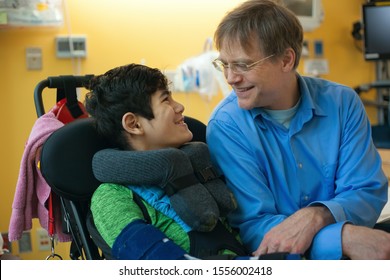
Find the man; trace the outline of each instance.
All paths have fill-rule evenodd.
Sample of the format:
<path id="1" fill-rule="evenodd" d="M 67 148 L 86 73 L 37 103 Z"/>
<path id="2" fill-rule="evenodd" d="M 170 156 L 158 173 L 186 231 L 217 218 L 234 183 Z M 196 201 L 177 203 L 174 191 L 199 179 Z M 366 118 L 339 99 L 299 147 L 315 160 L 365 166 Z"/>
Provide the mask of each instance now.
<path id="1" fill-rule="evenodd" d="M 223 18 L 215 33 L 215 44 L 221 55 L 213 63 L 217 70 L 223 71 L 228 82 L 233 88 L 232 93 L 215 108 L 207 127 L 207 141 L 214 162 L 222 171 L 238 202 L 238 208 L 229 216 L 231 225 L 238 228 L 243 242 L 256 255 L 276 252 L 305 253 L 310 259 L 339 259 L 345 257 L 353 259 L 390 259 L 390 233 L 372 229 L 386 203 L 388 189 L 387 180 L 381 168 L 381 160 L 371 140 L 371 128 L 362 103 L 354 91 L 342 85 L 319 79 L 300 76 L 296 71 L 302 50 L 303 34 L 302 28 L 296 16 L 282 5 L 270 0 L 254 0 L 243 3 Z"/>

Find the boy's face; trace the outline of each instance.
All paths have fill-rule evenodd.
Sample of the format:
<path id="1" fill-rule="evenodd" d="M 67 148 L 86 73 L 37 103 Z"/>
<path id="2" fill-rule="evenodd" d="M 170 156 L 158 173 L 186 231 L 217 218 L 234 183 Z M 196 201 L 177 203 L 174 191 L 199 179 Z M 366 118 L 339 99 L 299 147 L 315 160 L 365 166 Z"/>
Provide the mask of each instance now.
<path id="1" fill-rule="evenodd" d="M 184 106 L 173 99 L 171 94 L 172 93 L 166 90 L 159 90 L 151 96 L 151 106 L 154 114 L 154 118 L 150 120 L 142 117 L 138 119 L 141 123 L 144 131 L 144 143 L 148 148 L 150 150 L 171 147 L 179 147 L 185 143 L 190 142 L 193 136 L 192 133 L 188 128 L 187 124 L 184 123 L 184 117 L 182 114 L 184 110 Z"/>

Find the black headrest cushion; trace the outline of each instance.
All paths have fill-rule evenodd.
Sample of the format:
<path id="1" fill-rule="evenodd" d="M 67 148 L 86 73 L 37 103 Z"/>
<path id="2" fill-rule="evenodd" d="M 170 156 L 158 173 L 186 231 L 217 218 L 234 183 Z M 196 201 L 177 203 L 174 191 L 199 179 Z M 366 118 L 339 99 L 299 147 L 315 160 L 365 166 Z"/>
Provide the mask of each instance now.
<path id="1" fill-rule="evenodd" d="M 201 142 L 207 143 L 206 142 L 206 125 L 202 122 L 197 119 L 191 117 L 185 116 L 185 121 L 188 126 L 189 130 L 193 133 L 193 137 L 192 141 Z"/>
<path id="2" fill-rule="evenodd" d="M 74 200 L 88 200 L 100 183 L 93 175 L 92 166 L 92 159 L 94 154 L 99 150 L 110 147 L 107 141 L 100 137 L 96 131 L 93 118 L 82 119 L 76 120 L 64 126 L 51 134 L 44 144 L 42 148 L 40 168 L 43 176 L 54 192 L 67 199 Z"/>

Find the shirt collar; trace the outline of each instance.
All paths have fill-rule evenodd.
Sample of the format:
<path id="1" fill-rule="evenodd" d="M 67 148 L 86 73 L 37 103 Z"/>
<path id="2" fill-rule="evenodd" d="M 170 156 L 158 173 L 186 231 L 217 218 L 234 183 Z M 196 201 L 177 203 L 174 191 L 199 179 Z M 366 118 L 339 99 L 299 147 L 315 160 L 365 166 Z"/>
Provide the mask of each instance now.
<path id="1" fill-rule="evenodd" d="M 303 101 L 301 105 L 304 111 L 305 110 L 311 110 L 315 116 L 327 116 L 326 112 L 322 109 L 320 104 L 316 102 L 313 98 L 318 92 L 320 90 L 318 87 L 318 78 L 314 78 L 306 77 L 304 78 L 298 74 L 297 73 L 299 87 L 300 89 L 300 93 L 302 97 L 302 101 Z"/>
<path id="2" fill-rule="evenodd" d="M 297 76 L 299 87 L 301 98 L 301 104 L 298 106 L 301 107 L 297 110 L 306 114 L 311 112 L 315 115 L 320 116 L 326 116 L 325 111 L 321 108 L 320 104 L 316 103 L 312 96 L 313 94 L 313 86 L 317 83 L 313 83 L 313 79 L 307 77 L 303 78 L 302 76 L 297 73 Z M 250 110 L 250 113 L 253 119 L 260 118 L 269 119 L 269 117 L 265 111 L 265 110 L 259 107 L 257 107 Z M 263 128 L 265 128 L 261 121 L 259 125 Z"/>

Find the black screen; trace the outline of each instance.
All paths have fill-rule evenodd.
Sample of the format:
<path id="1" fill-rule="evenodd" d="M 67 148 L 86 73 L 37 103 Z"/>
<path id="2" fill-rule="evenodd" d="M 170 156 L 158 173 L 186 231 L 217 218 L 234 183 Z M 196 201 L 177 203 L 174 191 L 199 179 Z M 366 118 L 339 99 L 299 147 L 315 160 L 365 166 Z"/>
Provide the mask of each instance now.
<path id="1" fill-rule="evenodd" d="M 378 4 L 367 4 L 363 5 L 363 18 L 364 32 L 365 60 L 382 60 L 390 58 L 390 5 L 385 5 L 377 3 Z"/>

